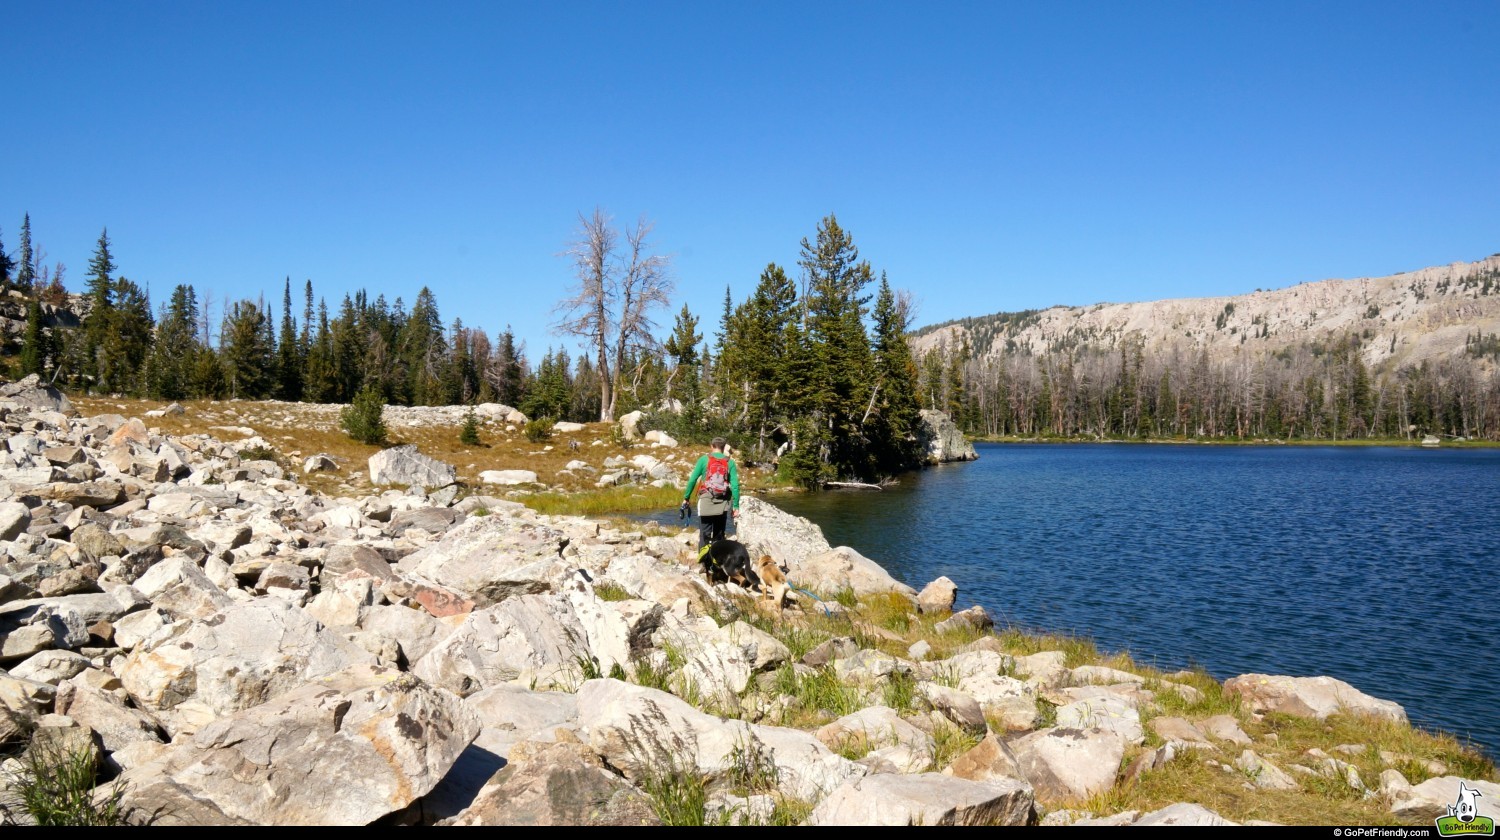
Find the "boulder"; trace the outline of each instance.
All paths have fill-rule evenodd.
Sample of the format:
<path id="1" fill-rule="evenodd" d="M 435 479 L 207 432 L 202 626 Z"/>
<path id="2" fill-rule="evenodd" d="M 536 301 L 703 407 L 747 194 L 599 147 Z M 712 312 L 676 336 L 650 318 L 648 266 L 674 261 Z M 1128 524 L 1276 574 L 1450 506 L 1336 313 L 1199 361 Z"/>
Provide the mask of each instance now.
<path id="1" fill-rule="evenodd" d="M 513 596 L 548 592 L 572 571 L 572 566 L 561 557 L 566 539 L 562 533 L 533 520 L 497 514 L 483 517 L 472 517 L 448 531 L 437 541 L 399 561 L 398 568 L 468 595 L 479 606 L 491 606 Z"/>
<path id="2" fill-rule="evenodd" d="M 1177 803 L 1138 817 L 1129 824 L 1135 826 L 1234 826 L 1239 824 L 1227 820 L 1216 813 L 1200 805 L 1192 803 Z"/>
<path id="3" fill-rule="evenodd" d="M 374 605 L 363 610 L 359 623 L 360 629 L 392 639 L 398 643 L 401 654 L 407 663 L 415 663 L 424 657 L 455 628 L 423 611 L 400 606 Z"/>
<path id="4" fill-rule="evenodd" d="M 1149 728 L 1167 744 L 1197 748 L 1213 749 L 1206 736 L 1200 729 L 1184 718 L 1169 716 L 1158 716 L 1149 720 Z"/>
<path id="5" fill-rule="evenodd" d="M 353 576 L 367 576 L 381 583 L 397 581 L 397 575 L 390 565 L 380 553 L 364 544 L 340 544 L 330 547 L 324 561 L 320 579 L 324 585 L 331 585 L 346 577 Z"/>
<path id="6" fill-rule="evenodd" d="M 586 427 L 581 423 L 566 421 L 560 421 L 553 424 L 552 431 L 560 433 L 573 433 L 581 431 Z"/>
<path id="7" fill-rule="evenodd" d="M 304 474 L 311 474 L 321 472 L 336 472 L 338 468 L 337 462 L 330 456 L 321 454 L 311 456 L 304 460 L 302 467 Z"/>
<path id="8" fill-rule="evenodd" d="M 509 486 L 540 483 L 536 471 L 513 469 L 511 470 L 488 470 L 480 473 L 480 481 L 486 485 Z"/>
<path id="9" fill-rule="evenodd" d="M 441 535 L 464 518 L 462 512 L 446 507 L 428 507 L 394 513 L 391 517 L 388 530 L 392 536 L 403 536 L 408 529 L 416 528 L 434 535 Z"/>
<path id="10" fill-rule="evenodd" d="M 151 567 L 133 583 L 134 587 L 149 598 L 154 605 L 176 618 L 205 618 L 234 603 L 222 589 L 213 583 L 195 563 L 184 557 L 177 556 L 162 561 Z"/>
<path id="11" fill-rule="evenodd" d="M 1114 785 L 1126 747 L 1126 741 L 1116 733 L 1098 728 L 1085 730 L 1052 727 L 1021 736 L 1009 743 L 1024 776 L 1035 787 L 1037 798 L 1047 801 L 1060 801 L 1085 799 Z"/>
<path id="12" fill-rule="evenodd" d="M 153 819 L 157 824 L 364 825 L 405 808 L 436 786 L 479 730 L 479 722 L 457 698 L 410 675 L 371 666 L 356 666 L 312 681 L 266 703 L 208 724 L 191 737 L 178 739 L 156 760 L 126 771 L 125 809 L 137 820 Z"/>
<path id="13" fill-rule="evenodd" d="M 929 583 L 918 593 L 917 600 L 918 608 L 924 613 L 941 613 L 951 611 L 955 603 L 958 590 L 957 586 L 949 577 L 943 576 Z"/>
<path id="14" fill-rule="evenodd" d="M 925 409 L 920 412 L 921 422 L 917 429 L 917 436 L 926 461 L 933 464 L 957 461 L 970 461 L 977 460 L 977 455 L 972 444 L 964 436 L 947 414 L 936 410 Z"/>
<path id="15" fill-rule="evenodd" d="M 1246 749 L 1235 761 L 1235 767 L 1247 775 L 1256 788 L 1275 790 L 1296 790 L 1300 786 L 1293 778 L 1280 768 L 1251 750 Z"/>
<path id="16" fill-rule="evenodd" d="M 1248 745 L 1254 742 L 1241 728 L 1237 719 L 1231 715 L 1221 714 L 1206 719 L 1200 722 L 1200 726 L 1203 732 L 1213 738 L 1239 745 Z"/>
<path id="17" fill-rule="evenodd" d="M 58 390 L 45 382 L 36 374 L 31 374 L 18 381 L 0 386 L 0 400 L 6 401 L 19 407 L 36 411 L 57 412 L 61 414 L 71 414 L 74 409 L 69 399 Z"/>
<path id="18" fill-rule="evenodd" d="M 37 494 L 43 498 L 77 507 L 88 506 L 97 509 L 106 509 L 125 500 L 125 491 L 121 484 L 114 481 L 66 482 L 53 483 L 37 488 Z"/>
<path id="19" fill-rule="evenodd" d="M 658 430 L 653 430 L 645 433 L 644 437 L 645 441 L 655 446 L 674 448 L 678 446 L 678 441 L 666 433 Z"/>
<path id="20" fill-rule="evenodd" d="M 957 632 L 967 630 L 977 630 L 982 631 L 993 627 L 993 620 L 982 606 L 976 605 L 965 610 L 954 614 L 948 618 L 934 625 L 934 630 L 941 633 Z"/>
<path id="21" fill-rule="evenodd" d="M 15 502 L 0 503 L 0 540 L 12 540 L 27 530 L 31 523 L 31 514 L 26 505 Z"/>
<path id="22" fill-rule="evenodd" d="M 671 694 L 614 680 L 604 679 L 586 681 L 578 691 L 578 715 L 584 740 L 609 764 L 633 782 L 670 770 L 701 773 L 713 780 L 727 778 L 736 764 L 753 763 L 777 775 L 781 792 L 790 797 L 818 801 L 849 778 L 865 775 L 866 769 L 829 751 L 810 734 L 797 730 L 749 724 L 738 720 L 726 720 L 701 712 Z"/>
<path id="23" fill-rule="evenodd" d="M 529 420 L 525 414 L 514 408 L 502 404 L 492 403 L 485 403 L 474 406 L 475 414 L 482 417 L 516 425 L 523 425 Z"/>
<path id="24" fill-rule="evenodd" d="M 1333 714 L 1342 713 L 1367 716 L 1401 722 L 1407 722 L 1407 715 L 1399 704 L 1367 695 L 1345 682 L 1326 676 L 1300 678 L 1280 675 L 1246 674 L 1227 680 L 1224 685 L 1225 691 L 1239 695 L 1256 712 L 1272 711 L 1299 717 L 1308 717 L 1322 720 Z"/>
<path id="25" fill-rule="evenodd" d="M 1430 779 L 1414 786 L 1397 787 L 1390 797 L 1391 810 L 1398 817 L 1425 821 L 1448 815 L 1448 807 L 1457 803 L 1460 783 L 1480 793 L 1475 802 L 1477 815 L 1500 821 L 1500 784 L 1488 781 L 1479 781 L 1453 776 L 1444 776 Z"/>
<path id="26" fill-rule="evenodd" d="M 590 655 L 586 633 L 567 597 L 557 594 L 514 596 L 496 605 L 469 613 L 462 625 L 415 663 L 411 671 L 429 682 L 463 696 L 504 683 L 534 684 L 537 689 L 570 688 L 581 679 L 582 664 L 579 659 Z"/>
<path id="27" fill-rule="evenodd" d="M 468 826 L 632 826 L 661 825 L 650 800 L 641 790 L 614 773 L 586 746 L 574 740 L 554 742 L 527 742 L 510 757 L 508 763 L 486 783 L 470 805 L 443 825 Z"/>
<path id="28" fill-rule="evenodd" d="M 977 745 L 958 757 L 950 766 L 941 771 L 945 774 L 975 781 L 986 781 L 1004 779 L 1024 779 L 1018 760 L 1014 753 L 999 736 L 989 732 Z"/>
<path id="29" fill-rule="evenodd" d="M 622 437 L 628 441 L 638 440 L 641 436 L 639 425 L 644 416 L 644 412 L 637 410 L 623 415 L 618 421 Z"/>
<path id="30" fill-rule="evenodd" d="M 1131 744 L 1141 744 L 1144 739 L 1144 732 L 1138 711 L 1133 705 L 1116 695 L 1107 694 L 1058 706 L 1056 712 L 1056 725 L 1063 728 L 1084 729 L 1095 727 L 1114 732 Z"/>
<path id="31" fill-rule="evenodd" d="M 160 728 L 153 717 L 127 705 L 111 693 L 86 685 L 70 683 L 63 683 L 59 688 L 56 700 L 57 713 L 66 715 L 96 733 L 105 751 L 112 753 L 133 744 L 143 742 L 159 743 L 163 741 Z"/>
<path id="32" fill-rule="evenodd" d="M 737 708 L 737 697 L 748 687 L 752 668 L 744 648 L 737 644 L 715 641 L 710 641 L 689 646 L 682 669 L 674 676 L 674 688 L 679 695 L 700 697 L 703 705 L 726 711 Z"/>
<path id="33" fill-rule="evenodd" d="M 735 621 L 720 628 L 712 634 L 712 639 L 740 647 L 751 669 L 756 672 L 772 670 L 791 657 L 790 650 L 781 642 L 769 634 L 741 621 Z"/>
<path id="34" fill-rule="evenodd" d="M 736 517 L 737 538 L 744 544 L 753 558 L 767 554 L 793 570 L 803 567 L 809 558 L 824 554 L 831 549 L 819 526 L 803 518 L 792 515 L 754 496 L 746 495 L 741 498 L 741 507 Z"/>
<path id="35" fill-rule="evenodd" d="M 262 598 L 229 607 L 205 619 L 189 623 L 173 636 L 157 637 L 133 650 L 116 671 L 136 706 L 153 711 L 171 711 L 187 702 L 218 717 L 261 704 L 319 678 L 358 664 L 373 663 L 374 657 L 325 628 L 299 608 L 274 598 Z"/>
<path id="36" fill-rule="evenodd" d="M 379 485 L 398 484 L 430 490 L 448 486 L 457 480 L 456 470 L 452 466 L 419 453 L 415 445 L 408 444 L 383 450 L 369 458 L 370 482 Z"/>
<path id="37" fill-rule="evenodd" d="M 849 748 L 867 752 L 890 746 L 904 746 L 913 754 L 914 762 L 902 772 L 920 772 L 929 767 L 933 760 L 935 749 L 933 737 L 908 723 L 894 710 L 884 706 L 872 706 L 844 716 L 818 729 L 815 734 L 818 740 L 830 749 L 842 753 Z"/>
<path id="38" fill-rule="evenodd" d="M 37 653 L 9 669 L 11 676 L 20 679 L 55 685 L 80 673 L 92 666 L 88 658 L 72 651 L 58 650 L 45 650 Z"/>
<path id="39" fill-rule="evenodd" d="M 923 682 L 918 685 L 918 690 L 933 708 L 958 727 L 970 732 L 982 733 L 987 729 L 987 723 L 982 708 L 975 698 L 960 691 L 932 682 Z"/>
<path id="40" fill-rule="evenodd" d="M 916 593 L 914 589 L 890 576 L 882 567 L 848 547 L 840 547 L 806 558 L 800 566 L 793 565 L 788 575 L 789 581 L 798 587 L 824 593 L 833 593 L 847 587 L 859 596 L 892 592 L 914 597 Z"/>
<path id="41" fill-rule="evenodd" d="M 1036 692 L 1033 686 L 1014 678 L 985 673 L 965 677 L 959 681 L 958 690 L 975 699 L 987 715 L 997 718 L 997 722 L 1008 730 L 1028 730 L 1035 725 L 1038 717 Z"/>
<path id="42" fill-rule="evenodd" d="M 975 781 L 934 773 L 916 775 L 877 774 L 850 780 L 836 789 L 812 811 L 806 825 L 821 826 L 927 825 L 1008 826 L 1028 825 L 1033 819 L 1033 790 L 1023 781 L 1012 779 Z"/>

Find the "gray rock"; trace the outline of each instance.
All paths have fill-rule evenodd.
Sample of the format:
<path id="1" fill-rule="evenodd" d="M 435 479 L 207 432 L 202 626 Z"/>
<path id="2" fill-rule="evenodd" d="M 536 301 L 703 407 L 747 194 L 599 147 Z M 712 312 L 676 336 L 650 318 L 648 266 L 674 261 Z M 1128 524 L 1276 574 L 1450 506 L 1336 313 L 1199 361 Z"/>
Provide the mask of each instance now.
<path id="1" fill-rule="evenodd" d="M 71 535 L 71 542 L 88 557 L 97 558 L 108 556 L 120 556 L 127 552 L 120 540 L 98 524 L 91 522 L 85 522 L 74 529 Z"/>
<path id="2" fill-rule="evenodd" d="M 309 457 L 305 459 L 302 467 L 304 474 L 311 474 L 321 472 L 335 472 L 339 469 L 336 461 L 330 456 L 322 454 L 317 454 Z"/>
<path id="3" fill-rule="evenodd" d="M 1024 781 L 1009 779 L 974 781 L 933 773 L 915 775 L 873 775 L 851 780 L 836 789 L 814 809 L 807 824 L 818 826 L 913 825 L 954 825 L 977 826 L 1026 825 L 1033 820 L 1033 791 Z"/>
<path id="4" fill-rule="evenodd" d="M 1145 680 L 1142 676 L 1121 670 L 1103 666 L 1082 666 L 1072 669 L 1070 679 L 1072 684 L 1076 686 L 1101 685 L 1111 685 L 1125 683 L 1143 684 Z"/>
<path id="5" fill-rule="evenodd" d="M 479 477 L 481 482 L 488 485 L 509 486 L 540 483 L 536 471 L 513 469 L 511 470 L 490 470 L 481 472 Z"/>
<path id="6" fill-rule="evenodd" d="M 405 445 L 381 451 L 369 459 L 370 480 L 377 485 L 398 484 L 430 490 L 448 486 L 456 481 L 456 471 L 452 466 L 419 453 L 414 445 Z"/>
<path id="7" fill-rule="evenodd" d="M 960 691 L 931 682 L 921 682 L 918 687 L 919 692 L 931 705 L 938 712 L 959 728 L 972 732 L 984 732 L 988 726 L 982 708 L 975 698 Z"/>
<path id="8" fill-rule="evenodd" d="M 126 809 L 137 818 L 155 814 L 158 824 L 364 825 L 407 807 L 438 784 L 479 730 L 479 723 L 453 695 L 430 687 L 417 678 L 390 670 L 362 666 L 331 674 L 263 704 L 209 724 L 192 737 L 173 743 L 159 760 L 126 771 Z"/>
<path id="9" fill-rule="evenodd" d="M 744 544 L 753 557 L 768 555 L 792 569 L 803 567 L 809 558 L 827 553 L 831 547 L 818 526 L 803 518 L 794 516 L 756 497 L 747 495 L 741 499 L 741 508 L 736 517 L 737 538 Z"/>
<path id="10" fill-rule="evenodd" d="M 586 634 L 567 598 L 558 594 L 516 596 L 495 606 L 471 612 L 460 627 L 414 664 L 413 674 L 464 697 L 482 689 L 509 682 L 534 683 L 537 688 L 570 687 L 580 681 L 580 658 L 590 655 Z"/>
<path id="11" fill-rule="evenodd" d="M 150 715 L 130 707 L 110 693 L 85 685 L 80 685 L 70 682 L 59 686 L 56 702 L 57 713 L 64 714 L 96 733 L 106 752 L 112 753 L 134 743 L 145 742 L 162 743 L 159 725 Z"/>
<path id="12" fill-rule="evenodd" d="M 444 825 L 471 826 L 628 826 L 660 825 L 649 798 L 640 790 L 609 770 L 588 748 L 578 742 L 532 743 L 482 788 L 470 806 Z"/>
<path id="13" fill-rule="evenodd" d="M 960 756 L 948 767 L 941 770 L 945 774 L 975 781 L 987 781 L 1003 779 L 1024 779 L 1017 757 L 999 736 L 989 732 L 977 745 Z"/>
<path id="14" fill-rule="evenodd" d="M 88 658 L 74 652 L 62 650 L 45 650 L 37 653 L 20 663 L 9 669 L 12 676 L 16 678 L 55 685 L 78 674 L 92 666 Z"/>
<path id="15" fill-rule="evenodd" d="M 221 588 L 214 584 L 194 562 L 181 557 L 172 557 L 154 565 L 135 581 L 133 586 L 148 597 L 159 608 L 164 610 L 176 618 L 204 618 L 229 606 L 233 603 Z"/>
<path id="16" fill-rule="evenodd" d="M 374 657 L 324 628 L 299 608 L 278 600 L 267 598 L 234 605 L 206 619 L 193 622 L 174 635 L 150 641 L 132 651 L 116 672 L 136 705 L 151 711 L 170 711 L 192 700 L 196 709 L 205 709 L 216 717 L 261 704 L 311 681 L 355 665 L 372 663 Z"/>
<path id="17" fill-rule="evenodd" d="M 1233 826 L 1238 824 L 1224 819 L 1216 813 L 1199 805 L 1191 803 L 1177 803 L 1141 816 L 1129 824 L 1136 826 Z"/>
<path id="18" fill-rule="evenodd" d="M 381 635 L 394 640 L 398 643 L 402 656 L 407 663 L 415 663 L 424 657 L 448 635 L 454 631 L 454 627 L 430 616 L 425 611 L 396 606 L 373 605 L 365 610 L 359 624 L 361 629 Z"/>
<path id="19" fill-rule="evenodd" d="M 806 800 L 819 800 L 848 779 L 866 774 L 865 769 L 829 751 L 808 732 L 720 719 L 696 710 L 680 699 L 665 692 L 608 679 L 586 681 L 578 692 L 578 716 L 586 741 L 598 755 L 632 782 L 670 768 L 722 777 L 735 763 L 735 756 L 751 755 L 777 774 L 783 794 Z"/>
<path id="20" fill-rule="evenodd" d="M 942 576 L 926 585 L 917 596 L 918 607 L 924 613 L 938 613 L 951 611 L 954 605 L 958 591 L 957 585 L 946 576 Z"/>
<path id="21" fill-rule="evenodd" d="M 1337 713 L 1361 715 L 1402 722 L 1407 722 L 1406 712 L 1399 704 L 1367 695 L 1345 682 L 1326 676 L 1300 678 L 1280 675 L 1246 674 L 1227 680 L 1223 687 L 1226 692 L 1240 695 L 1255 712 L 1273 711 L 1300 717 L 1309 717 L 1321 720 Z"/>
<path id="22" fill-rule="evenodd" d="M 618 421 L 622 436 L 628 441 L 638 440 L 641 436 L 639 425 L 644 416 L 644 412 L 636 410 L 623 415 Z"/>
<path id="23" fill-rule="evenodd" d="M 1211 717 L 1200 722 L 1202 731 L 1213 738 L 1239 745 L 1248 745 L 1254 742 L 1241 728 L 1237 719 L 1227 713 Z"/>
<path id="24" fill-rule="evenodd" d="M 917 430 L 918 440 L 928 463 L 939 463 L 977 460 L 977 455 L 972 444 L 963 435 L 948 415 L 940 411 L 925 409 L 920 412 L 921 423 Z"/>
<path id="25" fill-rule="evenodd" d="M 911 587 L 895 579 L 879 565 L 845 545 L 807 558 L 799 565 L 792 563 L 788 575 L 789 581 L 798 587 L 821 593 L 833 593 L 847 587 L 859 596 L 892 592 L 914 597 L 916 593 Z"/>
<path id="26" fill-rule="evenodd" d="M 469 595 L 479 607 L 493 605 L 513 596 L 548 592 L 574 568 L 561 557 L 565 539 L 562 533 L 532 520 L 496 515 L 481 517 L 472 517 L 447 532 L 438 541 L 400 560 L 398 568 Z"/>
<path id="27" fill-rule="evenodd" d="M 1213 748 L 1205 734 L 1198 728 L 1184 718 L 1168 716 L 1158 716 L 1149 721 L 1150 729 L 1167 743 L 1198 748 Z"/>
<path id="28" fill-rule="evenodd" d="M 1397 816 L 1410 819 L 1429 820 L 1448 814 L 1447 808 L 1457 801 L 1460 783 L 1479 792 L 1476 814 L 1500 821 L 1500 784 L 1488 781 L 1466 779 L 1455 776 L 1444 776 L 1427 780 L 1417 785 L 1398 790 L 1391 799 L 1391 810 Z"/>
<path id="29" fill-rule="evenodd" d="M 439 536 L 464 519 L 462 512 L 446 507 L 427 507 L 392 514 L 389 525 L 389 532 L 394 536 L 401 536 L 411 527 Z"/>
<path id="30" fill-rule="evenodd" d="M 1052 727 L 1028 734 L 1008 742 L 1025 777 L 1035 787 L 1037 797 L 1045 801 L 1062 801 L 1084 799 L 1113 786 L 1126 748 L 1126 741 L 1116 733 L 1100 729 L 1079 730 Z"/>
<path id="31" fill-rule="evenodd" d="M 12 540 L 27 530 L 31 523 L 31 514 L 26 505 L 14 502 L 0 503 L 0 540 Z"/>
<path id="32" fill-rule="evenodd" d="M 1013 678 L 983 673 L 964 677 L 959 683 L 958 690 L 974 698 L 986 713 L 998 719 L 997 724 L 1009 730 L 1029 730 L 1036 724 L 1038 715 L 1036 704 L 1037 698 L 1035 688 L 1029 684 Z"/>
<path id="33" fill-rule="evenodd" d="M 976 605 L 955 614 L 933 626 L 938 633 L 953 632 L 966 629 L 979 630 L 986 630 L 993 626 L 993 620 L 982 606 Z"/>
<path id="34" fill-rule="evenodd" d="M 98 509 L 106 509 L 125 500 L 124 488 L 116 481 L 107 481 L 69 482 L 52 483 L 38 488 L 37 493 L 43 498 L 77 507 L 88 506 Z"/>
<path id="35" fill-rule="evenodd" d="M 1080 700 L 1060 706 L 1056 709 L 1056 725 L 1063 728 L 1084 729 L 1096 727 L 1117 733 L 1129 743 L 1138 745 L 1144 741 L 1144 733 L 1139 714 L 1135 707 L 1116 695 L 1105 695 L 1084 700 Z"/>
<path id="36" fill-rule="evenodd" d="M 390 565 L 379 553 L 365 544 L 349 545 L 340 544 L 331 547 L 324 561 L 321 578 L 325 585 L 331 585 L 344 578 L 351 576 L 367 576 L 379 582 L 386 583 L 397 580 L 397 575 Z"/>
<path id="37" fill-rule="evenodd" d="M 0 387 L 0 399 L 20 407 L 37 411 L 47 411 L 68 414 L 73 413 L 73 407 L 70 401 L 64 394 L 45 382 L 36 374 L 31 374 L 18 381 Z"/>
<path id="38" fill-rule="evenodd" d="M 931 765 L 935 752 L 934 738 L 908 723 L 894 710 L 884 706 L 872 706 L 844 716 L 818 729 L 814 736 L 831 750 L 843 753 L 850 748 L 866 752 L 890 746 L 904 746 L 911 752 L 911 765 L 899 768 L 903 772 L 922 772 Z"/>
<path id="39" fill-rule="evenodd" d="M 1294 790 L 1299 788 L 1298 783 L 1277 766 L 1251 750 L 1244 750 L 1235 762 L 1235 766 L 1250 777 L 1252 783 L 1258 788 L 1274 790 Z"/>

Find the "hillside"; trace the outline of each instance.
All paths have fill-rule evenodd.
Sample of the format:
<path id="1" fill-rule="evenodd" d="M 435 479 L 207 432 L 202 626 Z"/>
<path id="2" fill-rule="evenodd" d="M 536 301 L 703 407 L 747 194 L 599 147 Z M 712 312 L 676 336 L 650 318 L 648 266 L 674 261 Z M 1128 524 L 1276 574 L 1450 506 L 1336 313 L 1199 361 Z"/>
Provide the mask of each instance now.
<path id="1" fill-rule="evenodd" d="M 1358 333 L 1364 363 L 1374 369 L 1415 365 L 1464 353 L 1467 341 L 1478 332 L 1487 336 L 1500 331 L 1500 257 L 1499 253 L 1473 263 L 1460 262 L 1377 278 L 1333 279 L 1227 297 L 1178 299 L 1133 303 L 1107 303 L 981 316 L 926 327 L 916 332 L 912 348 L 919 354 L 967 340 L 975 356 L 1015 353 L 1037 355 L 1078 348 L 1117 352 L 1126 338 L 1141 340 L 1147 357 L 1206 350 L 1215 361 L 1233 358 L 1244 351 L 1260 354 Z"/>

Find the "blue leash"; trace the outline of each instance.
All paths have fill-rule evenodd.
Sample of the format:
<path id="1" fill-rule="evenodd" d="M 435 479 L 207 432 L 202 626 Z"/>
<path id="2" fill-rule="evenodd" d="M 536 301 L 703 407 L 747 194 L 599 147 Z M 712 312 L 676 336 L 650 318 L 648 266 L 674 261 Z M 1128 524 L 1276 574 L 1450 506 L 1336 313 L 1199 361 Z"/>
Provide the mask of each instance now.
<path id="1" fill-rule="evenodd" d="M 823 600 L 811 592 L 797 587 L 790 587 L 791 591 L 802 593 L 808 596 L 822 605 L 826 616 L 831 616 L 832 613 Z"/>

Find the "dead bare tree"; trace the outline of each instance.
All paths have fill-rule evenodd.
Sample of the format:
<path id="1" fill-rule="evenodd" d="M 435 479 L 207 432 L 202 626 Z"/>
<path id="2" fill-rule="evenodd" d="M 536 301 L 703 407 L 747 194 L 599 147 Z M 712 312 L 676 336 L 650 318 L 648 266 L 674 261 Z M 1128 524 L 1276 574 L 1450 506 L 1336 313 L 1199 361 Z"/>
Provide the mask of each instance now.
<path id="1" fill-rule="evenodd" d="M 654 225 L 643 217 L 625 235 L 625 254 L 619 253 L 620 236 L 603 210 L 596 208 L 590 216 L 580 215 L 574 238 L 562 254 L 572 259 L 577 282 L 554 310 L 561 317 L 554 325 L 555 332 L 577 336 L 596 357 L 597 369 L 600 373 L 600 421 L 612 421 L 624 375 L 624 361 L 631 351 L 654 349 L 652 310 L 666 306 L 673 287 L 670 272 L 670 256 L 652 254 L 649 237 Z"/>

